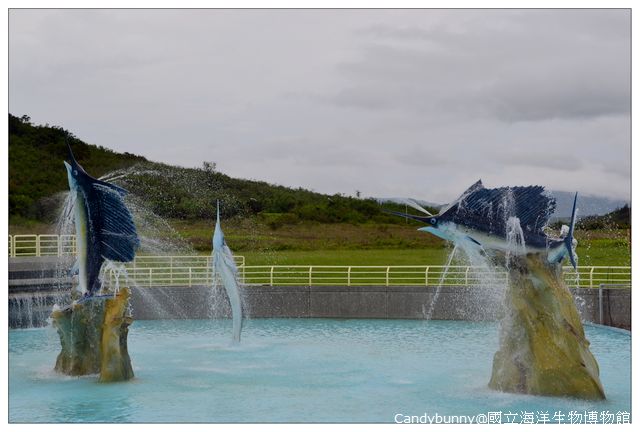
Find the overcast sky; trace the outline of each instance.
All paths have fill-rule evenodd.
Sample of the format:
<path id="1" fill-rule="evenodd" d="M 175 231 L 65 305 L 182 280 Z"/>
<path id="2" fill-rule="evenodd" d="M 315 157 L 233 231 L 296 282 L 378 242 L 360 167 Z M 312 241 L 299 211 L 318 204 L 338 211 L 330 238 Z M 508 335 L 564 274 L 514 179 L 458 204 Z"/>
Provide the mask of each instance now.
<path id="1" fill-rule="evenodd" d="M 625 10 L 345 10 L 164 10 L 80 10 L 10 10 L 10 113 L 31 116 L 33 122 L 63 126 L 87 142 L 147 156 L 151 160 L 194 167 L 211 160 L 226 174 L 330 193 L 361 193 L 365 196 L 408 196 L 438 202 L 448 202 L 480 177 L 487 186 L 542 184 L 551 188 L 630 199 L 630 12 Z"/>

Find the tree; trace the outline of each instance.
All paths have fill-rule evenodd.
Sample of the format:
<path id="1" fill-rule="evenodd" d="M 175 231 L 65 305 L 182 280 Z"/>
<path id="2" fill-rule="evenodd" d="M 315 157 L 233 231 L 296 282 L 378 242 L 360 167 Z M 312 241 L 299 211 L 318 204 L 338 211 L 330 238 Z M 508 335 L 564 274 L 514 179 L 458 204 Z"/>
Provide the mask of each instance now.
<path id="1" fill-rule="evenodd" d="M 205 161 L 203 163 L 203 170 L 208 173 L 215 173 L 217 165 L 215 162 L 211 162 Z"/>

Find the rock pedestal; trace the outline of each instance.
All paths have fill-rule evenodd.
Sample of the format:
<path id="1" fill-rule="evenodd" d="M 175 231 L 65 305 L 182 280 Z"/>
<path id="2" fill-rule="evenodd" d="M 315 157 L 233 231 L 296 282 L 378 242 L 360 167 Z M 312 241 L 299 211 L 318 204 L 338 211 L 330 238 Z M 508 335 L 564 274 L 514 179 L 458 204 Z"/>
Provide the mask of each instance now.
<path id="1" fill-rule="evenodd" d="M 73 304 L 67 308 L 54 311 L 51 316 L 53 323 L 60 337 L 61 351 L 56 360 L 55 370 L 61 373 L 76 376 L 92 374 L 99 374 L 100 382 L 126 381 L 134 376 L 127 348 L 128 327 L 132 322 L 132 317 L 128 315 L 130 290 L 122 287 L 115 296 L 99 296 L 91 297 Z"/>
<path id="2" fill-rule="evenodd" d="M 501 324 L 500 347 L 494 358 L 492 376 L 488 387 L 500 391 L 551 396 L 566 396 L 594 400 L 604 399 L 605 395 L 599 376 L 599 367 L 589 348 L 589 342 L 585 337 L 584 330 L 572 296 L 563 281 L 561 265 L 548 263 L 545 257 L 537 253 L 510 259 L 509 282 L 505 299 L 506 314 Z"/>

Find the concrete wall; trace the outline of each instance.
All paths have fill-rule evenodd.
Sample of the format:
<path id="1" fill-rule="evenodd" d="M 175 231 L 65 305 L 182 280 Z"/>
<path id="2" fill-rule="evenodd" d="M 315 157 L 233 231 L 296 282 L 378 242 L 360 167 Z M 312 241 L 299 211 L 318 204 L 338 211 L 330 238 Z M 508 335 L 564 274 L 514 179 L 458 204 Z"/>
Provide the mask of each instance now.
<path id="1" fill-rule="evenodd" d="M 326 287 L 289 286 L 284 287 L 250 286 L 244 288 L 247 310 L 251 317 L 372 318 L 494 320 L 500 316 L 502 293 L 496 289 L 477 287 L 442 287 L 439 291 L 435 287 L 385 286 Z M 14 327 L 28 327 L 44 325 L 54 303 L 61 300 L 60 294 L 69 290 L 70 283 L 65 274 L 55 268 L 67 269 L 71 264 L 70 259 L 61 264 L 58 257 L 33 259 L 23 258 L 9 259 L 9 326 Z M 132 306 L 135 319 L 198 319 L 229 315 L 229 304 L 222 289 L 215 297 L 220 307 L 212 308 L 213 301 L 210 287 L 190 287 L 132 288 Z M 631 329 L 631 305 L 630 290 L 604 289 L 602 297 L 603 310 L 602 324 Z M 573 293 L 584 320 L 600 323 L 598 290 L 574 289 Z M 428 310 L 433 302 L 433 311 Z"/>
<path id="2" fill-rule="evenodd" d="M 248 313 L 252 317 L 372 318 L 425 319 L 429 314 L 428 308 L 436 294 L 436 287 L 383 287 L 379 286 L 349 287 L 338 286 L 332 287 L 289 286 L 283 287 L 252 286 L 244 288 L 244 296 Z M 209 287 L 158 287 L 154 288 L 132 288 L 132 308 L 136 319 L 189 318 L 207 318 L 213 316 L 229 316 L 229 304 L 223 292 L 217 298 L 221 305 L 212 312 L 211 302 L 203 301 L 211 296 Z M 490 290 L 479 288 L 443 287 L 437 295 L 431 318 L 436 319 L 458 319 L 487 320 L 496 319 L 499 311 L 499 299 L 493 300 Z"/>
<path id="3" fill-rule="evenodd" d="M 429 317 L 433 319 L 476 320 L 497 320 L 501 313 L 501 292 L 494 289 L 477 287 L 442 287 L 439 291 L 434 287 L 392 286 L 320 287 L 296 286 L 279 287 L 253 286 L 244 288 L 246 307 L 251 317 L 370 318 L 424 319 Z M 213 316 L 229 316 L 229 304 L 224 294 L 218 296 L 220 304 L 216 311 L 211 311 L 211 304 L 201 300 L 210 297 L 210 287 L 158 287 L 154 288 L 134 288 L 132 298 L 133 311 L 136 319 L 189 318 L 207 318 Z M 602 324 L 631 329 L 631 307 L 630 290 L 604 289 Z M 600 323 L 598 290 L 582 289 L 571 289 L 584 320 Z M 434 299 L 433 310 L 428 310 Z"/>
<path id="4" fill-rule="evenodd" d="M 597 323 L 631 330 L 631 289 L 602 289 L 602 316 L 600 316 L 599 299 L 599 290 L 595 289 L 572 289 L 576 303 L 584 320 Z"/>
<path id="5" fill-rule="evenodd" d="M 489 288 L 442 287 L 438 292 L 435 287 L 377 286 L 355 287 L 316 287 L 298 286 L 280 287 L 253 286 L 244 288 L 247 311 L 251 317 L 375 318 L 420 319 L 426 318 L 462 320 L 496 320 L 501 314 L 501 294 Z M 134 318 L 139 320 L 156 319 L 201 319 L 231 315 L 226 294 L 221 291 L 213 298 L 209 287 L 195 286 L 191 287 L 172 287 L 132 288 L 132 306 Z M 9 296 L 9 323 L 11 327 L 27 327 L 46 324 L 46 319 L 56 298 L 56 292 L 49 290 L 26 292 L 12 292 Z M 631 323 L 630 290 L 604 289 L 603 294 L 603 324 L 630 329 Z M 600 323 L 598 290 L 572 290 L 583 319 L 596 323 Z M 434 299 L 433 310 L 428 310 Z M 214 308 L 215 300 L 219 304 Z"/>

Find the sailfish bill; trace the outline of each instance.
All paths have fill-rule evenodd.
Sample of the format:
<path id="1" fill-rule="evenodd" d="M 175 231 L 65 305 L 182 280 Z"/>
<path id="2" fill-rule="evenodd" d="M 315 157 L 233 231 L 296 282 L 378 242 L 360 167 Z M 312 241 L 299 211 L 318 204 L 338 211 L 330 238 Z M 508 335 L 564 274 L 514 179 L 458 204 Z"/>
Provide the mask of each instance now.
<path id="1" fill-rule="evenodd" d="M 139 246 L 139 240 L 133 218 L 123 199 L 127 193 L 125 189 L 110 183 L 99 180 L 89 175 L 75 159 L 68 140 L 69 162 L 65 161 L 70 192 L 75 197 L 74 214 L 76 237 L 77 260 L 73 269 L 77 269 L 79 280 L 77 291 L 81 296 L 93 296 L 100 288 L 99 276 L 101 267 L 105 260 L 110 260 L 120 262 L 129 262 L 134 259 L 136 250 Z"/>
<path id="2" fill-rule="evenodd" d="M 437 214 L 432 216 L 413 215 L 395 211 L 387 211 L 387 213 L 410 218 L 429 225 L 418 229 L 455 243 L 465 243 L 489 250 L 501 250 L 516 254 L 530 252 L 545 253 L 548 261 L 558 263 L 568 256 L 573 268 L 577 267 L 574 251 L 576 241 L 573 236 L 576 219 L 577 192 L 574 197 L 573 208 L 569 230 L 564 237 L 550 237 L 543 231 L 556 207 L 555 199 L 545 194 L 542 186 L 507 187 L 486 189 L 480 180 L 471 186 L 456 199 Z M 524 247 L 514 248 L 507 240 L 508 222 L 510 218 L 516 218 L 522 229 Z"/>

